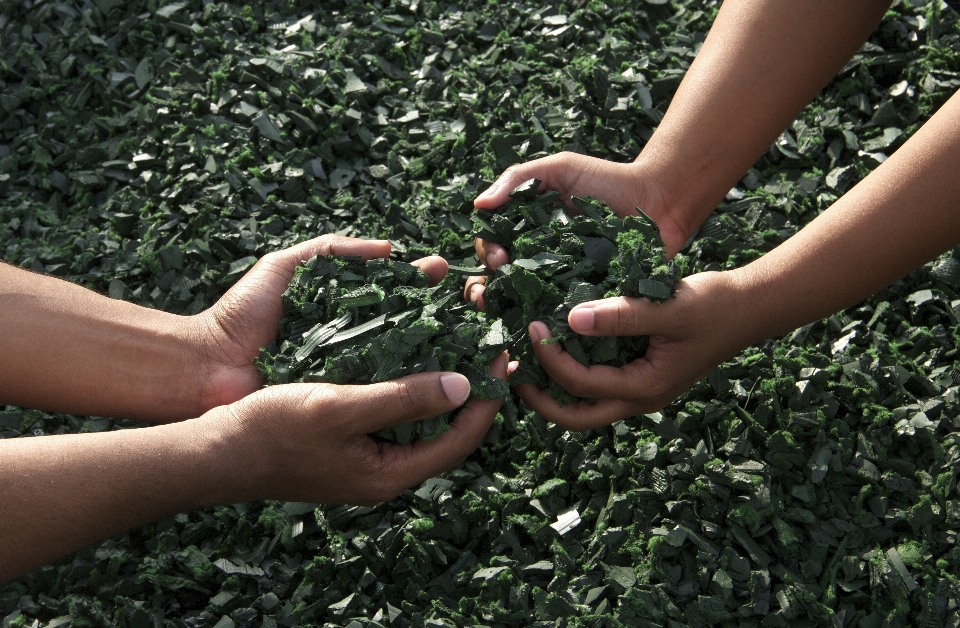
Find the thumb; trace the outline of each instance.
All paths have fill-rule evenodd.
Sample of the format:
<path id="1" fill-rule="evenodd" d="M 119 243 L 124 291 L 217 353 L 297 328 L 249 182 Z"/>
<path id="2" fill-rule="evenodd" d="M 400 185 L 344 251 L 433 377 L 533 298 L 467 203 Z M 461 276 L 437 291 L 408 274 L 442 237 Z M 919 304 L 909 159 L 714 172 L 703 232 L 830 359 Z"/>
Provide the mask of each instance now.
<path id="1" fill-rule="evenodd" d="M 396 380 L 366 385 L 344 387 L 359 406 L 364 408 L 357 427 L 361 432 L 370 433 L 383 428 L 436 416 L 454 409 L 466 402 L 470 394 L 470 384 L 466 377 L 457 373 L 430 372 L 411 375 Z"/>
<path id="2" fill-rule="evenodd" d="M 572 330 L 582 335 L 593 336 L 625 336 L 657 334 L 662 333 L 665 323 L 669 322 L 664 311 L 664 304 L 652 302 L 644 298 L 614 297 L 578 305 L 568 313 L 568 323 Z"/>

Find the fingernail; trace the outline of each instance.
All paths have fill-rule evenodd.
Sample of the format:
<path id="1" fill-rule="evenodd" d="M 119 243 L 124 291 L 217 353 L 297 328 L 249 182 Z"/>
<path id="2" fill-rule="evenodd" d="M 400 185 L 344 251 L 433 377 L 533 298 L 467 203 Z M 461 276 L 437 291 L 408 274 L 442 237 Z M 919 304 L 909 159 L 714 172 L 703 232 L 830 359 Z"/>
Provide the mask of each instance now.
<path id="1" fill-rule="evenodd" d="M 573 330 L 579 332 L 589 332 L 594 330 L 594 313 L 593 308 L 587 307 L 577 307 L 572 310 L 568 316 L 568 323 Z"/>
<path id="2" fill-rule="evenodd" d="M 441 383 L 445 393 L 449 400 L 459 405 L 463 404 L 468 398 L 470 394 L 470 384 L 466 377 L 457 373 L 449 373 L 441 376 Z"/>
<path id="3" fill-rule="evenodd" d="M 540 322 L 532 322 L 527 329 L 532 342 L 534 344 L 538 343 L 548 336 L 549 331 L 544 323 Z"/>

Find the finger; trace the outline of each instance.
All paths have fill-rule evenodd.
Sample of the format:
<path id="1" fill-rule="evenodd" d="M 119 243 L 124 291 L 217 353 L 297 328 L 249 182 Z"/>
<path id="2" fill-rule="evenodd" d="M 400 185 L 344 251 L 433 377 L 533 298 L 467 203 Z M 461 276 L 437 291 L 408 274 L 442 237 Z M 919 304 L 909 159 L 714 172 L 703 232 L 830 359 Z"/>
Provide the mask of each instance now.
<path id="1" fill-rule="evenodd" d="M 514 388 L 525 404 L 544 418 L 570 430 L 578 431 L 605 426 L 643 411 L 641 405 L 619 399 L 602 399 L 591 405 L 583 401 L 578 401 L 563 407 L 546 391 L 533 384 L 522 384 Z"/>
<path id="2" fill-rule="evenodd" d="M 582 335 L 597 336 L 622 336 L 662 334 L 669 325 L 669 320 L 664 315 L 667 304 L 655 303 L 643 298 L 613 297 L 581 304 L 572 309 L 568 315 L 568 323 L 572 330 Z"/>
<path id="3" fill-rule="evenodd" d="M 475 209 L 493 209 L 508 201 L 510 192 L 522 183 L 532 178 L 537 178 L 546 183 L 540 189 L 555 189 L 546 184 L 547 179 L 556 179 L 555 170 L 563 166 L 554 158 L 558 156 L 552 156 L 508 167 L 493 184 L 479 195 L 474 202 Z"/>
<path id="4" fill-rule="evenodd" d="M 359 256 L 365 261 L 375 258 L 384 258 L 390 256 L 390 242 L 386 240 L 367 240 L 331 234 L 326 234 L 280 252 L 286 261 L 292 261 L 294 267 L 301 262 L 309 259 L 315 255 Z"/>
<path id="5" fill-rule="evenodd" d="M 500 245 L 493 242 L 477 238 L 475 241 L 475 250 L 481 262 L 490 270 L 494 271 L 500 266 L 509 262 L 509 256 L 506 250 Z"/>
<path id="6" fill-rule="evenodd" d="M 391 381 L 359 386 L 343 386 L 344 394 L 352 399 L 344 407 L 357 407 L 355 415 L 359 417 L 355 424 L 357 433 L 371 433 L 386 427 L 415 421 L 439 415 L 461 406 L 469 398 L 470 388 L 468 380 L 463 375 L 456 373 L 432 372 L 411 375 Z"/>
<path id="7" fill-rule="evenodd" d="M 378 257 L 387 257 L 390 252 L 390 242 L 383 240 L 364 240 L 328 234 L 280 251 L 273 252 L 266 255 L 229 290 L 223 303 L 233 302 L 260 295 L 280 295 L 286 288 L 298 265 L 316 255 L 356 255 L 366 260 Z M 279 299 L 275 300 L 273 316 L 282 316 L 282 308 Z"/>
<path id="8" fill-rule="evenodd" d="M 581 196 L 589 195 L 601 197 L 619 214 L 622 205 L 624 210 L 633 211 L 634 205 L 625 199 L 629 192 L 625 183 L 631 182 L 633 166 L 629 164 L 619 164 L 594 157 L 571 152 L 560 153 L 507 168 L 493 185 L 475 199 L 474 206 L 479 209 L 493 209 L 509 200 L 509 193 L 520 184 L 532 178 L 538 178 L 542 183 L 540 190 L 548 189 L 558 191 L 560 201 L 567 201 L 572 195 Z"/>
<path id="9" fill-rule="evenodd" d="M 446 275 L 448 268 L 448 264 L 445 259 L 439 256 L 429 256 L 412 262 L 413 265 L 419 268 L 423 272 L 430 277 L 430 285 L 433 286 L 440 282 Z"/>
<path id="10" fill-rule="evenodd" d="M 535 322 L 530 324 L 529 331 L 533 348 L 539 363 L 550 376 L 568 392 L 576 397 L 604 399 L 620 399 L 625 397 L 625 391 L 630 391 L 629 399 L 640 399 L 657 396 L 660 390 L 653 387 L 659 379 L 650 367 L 649 362 L 641 358 L 619 368 L 601 364 L 585 366 L 564 350 L 560 342 L 547 343 L 541 342 L 551 338 L 549 331 L 543 323 Z"/>
<path id="11" fill-rule="evenodd" d="M 489 400 L 474 397 L 460 410 L 450 425 L 450 430 L 436 439 L 428 441 L 421 440 L 406 446 L 393 445 L 382 448 L 391 476 L 401 479 L 404 486 L 413 486 L 457 465 L 475 450 L 489 429 L 497 412 L 502 405 L 503 399 Z M 505 379 L 508 359 L 505 352 L 492 362 L 489 369 L 490 374 L 500 379 Z"/>
<path id="12" fill-rule="evenodd" d="M 485 290 L 485 277 L 481 276 L 468 277 L 465 285 L 464 294 L 465 300 L 476 303 L 478 310 L 482 310 L 484 302 L 483 299 L 483 294 Z"/>
<path id="13" fill-rule="evenodd" d="M 365 261 L 373 258 L 390 256 L 390 242 L 385 240 L 364 240 L 329 234 L 299 244 L 292 247 L 265 255 L 238 283 L 241 288 L 247 284 L 261 292 L 282 293 L 298 265 L 316 255 L 352 255 L 359 256 Z"/>

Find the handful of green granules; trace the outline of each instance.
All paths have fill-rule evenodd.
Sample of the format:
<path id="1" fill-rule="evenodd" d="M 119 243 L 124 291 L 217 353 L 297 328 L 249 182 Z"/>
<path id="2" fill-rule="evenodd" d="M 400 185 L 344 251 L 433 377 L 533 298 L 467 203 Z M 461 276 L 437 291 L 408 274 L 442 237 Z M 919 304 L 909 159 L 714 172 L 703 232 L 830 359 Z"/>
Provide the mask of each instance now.
<path id="1" fill-rule="evenodd" d="M 356 384 L 386 381 L 414 373 L 430 371 L 458 371 L 470 380 L 472 395 L 492 399 L 502 397 L 508 392 L 506 383 L 487 374 L 487 365 L 507 347 L 501 323 L 477 313 L 473 303 L 463 303 L 459 275 L 450 272 L 438 286 L 430 287 L 428 277 L 411 264 L 381 259 L 362 262 L 356 257 L 313 257 L 298 268 L 282 299 L 286 317 L 281 321 L 277 342 L 262 350 L 256 364 L 269 384 L 297 382 L 326 382 L 338 384 Z M 379 435 L 405 444 L 419 438 L 433 438 L 448 430 L 447 416 L 384 429 Z"/>
<path id="2" fill-rule="evenodd" d="M 518 359 L 521 365 L 510 377 L 510 384 L 533 383 L 545 389 L 564 406 L 575 399 L 550 378 L 537 362 L 527 330 L 529 322 L 544 321 L 558 343 L 583 365 L 604 364 L 619 367 L 643 355 L 649 342 L 647 337 L 583 337 L 570 330 L 566 317 L 571 309 L 580 303 L 613 296 L 642 297 L 661 302 L 670 297 L 682 273 L 682 262 L 667 261 L 657 226 L 644 214 L 619 218 L 598 201 L 573 197 L 573 203 L 580 214 L 572 216 L 556 204 L 558 196 L 555 192 L 537 193 L 541 181 L 533 179 L 514 190 L 508 203 L 495 211 L 477 211 L 474 236 L 500 244 L 510 252 L 510 263 L 502 266 L 487 281 L 484 296 L 486 316 L 501 320 L 511 339 L 508 350 L 512 359 Z"/>
<path id="3" fill-rule="evenodd" d="M 598 200 L 573 198 L 580 215 L 572 216 L 556 205 L 557 193 L 536 194 L 540 181 L 532 180 L 513 191 L 511 201 L 495 212 L 477 211 L 474 235 L 503 245 L 510 253 L 510 261 L 488 277 L 482 312 L 463 300 L 461 275 L 477 269 L 453 268 L 439 285 L 431 287 L 427 276 L 408 263 L 379 259 L 363 262 L 354 257 L 314 257 L 298 268 L 282 299 L 286 317 L 281 321 L 278 340 L 262 350 L 256 363 L 268 384 L 315 382 L 354 384 L 385 381 L 413 373 L 444 370 L 462 373 L 471 381 L 472 395 L 493 399 L 507 394 L 507 384 L 487 374 L 487 364 L 505 350 L 521 364 L 510 378 L 510 384 L 535 383 L 565 405 L 575 400 L 546 374 L 537 362 L 526 327 L 536 319 L 547 324 L 556 340 L 581 363 L 621 366 L 644 354 L 647 337 L 585 337 L 572 333 L 566 321 L 568 312 L 579 303 L 611 296 L 643 296 L 659 302 L 670 297 L 682 267 L 664 257 L 657 226 L 644 215 L 617 218 Z M 448 429 L 447 416 L 382 430 L 379 436 L 405 444 L 419 438 L 434 438 Z"/>

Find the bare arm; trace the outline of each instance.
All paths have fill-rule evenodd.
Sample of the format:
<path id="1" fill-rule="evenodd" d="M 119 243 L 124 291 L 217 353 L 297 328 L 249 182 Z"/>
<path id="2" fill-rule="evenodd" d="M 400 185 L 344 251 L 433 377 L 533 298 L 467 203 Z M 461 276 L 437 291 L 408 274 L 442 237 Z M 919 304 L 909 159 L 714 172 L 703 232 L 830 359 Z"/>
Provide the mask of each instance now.
<path id="1" fill-rule="evenodd" d="M 562 197 L 590 195 L 603 200 L 620 215 L 633 213 L 638 205 L 659 224 L 668 253 L 673 256 L 736 182 L 863 43 L 891 3 L 887 0 L 727 0 L 722 6 L 706 40 L 679 87 L 659 127 L 634 163 L 620 164 L 566 152 L 510 168 L 474 202 L 477 208 L 492 209 L 504 203 L 514 186 L 535 176 L 544 182 L 544 187 L 560 192 Z M 498 245 L 477 241 L 478 254 L 491 268 L 507 261 L 505 252 Z"/>
<path id="2" fill-rule="evenodd" d="M 688 238 L 730 189 L 819 91 L 829 82 L 875 28 L 891 2 L 887 0 L 808 0 L 785 2 L 778 0 L 729 0 L 724 2 L 698 55 L 690 67 L 659 127 L 635 163 L 656 182 L 665 214 L 664 219 L 675 224 L 680 233 Z"/>
<path id="3" fill-rule="evenodd" d="M 274 338 L 283 313 L 280 299 L 298 263 L 318 254 L 360 255 L 367 259 L 389 255 L 389 242 L 324 236 L 263 257 L 251 271 L 209 310 L 194 316 L 179 316 L 112 299 L 59 279 L 0 264 L 0 384 L 0 403 L 64 412 L 112 416 L 162 422 L 196 417 L 212 407 L 233 402 L 262 386 L 252 359 Z M 446 265 L 436 257 L 423 260 L 424 272 L 443 275 Z"/>
<path id="4" fill-rule="evenodd" d="M 0 329 L 5 330 L 0 338 L 0 402 L 55 411 L 160 420 L 189 416 L 199 410 L 200 330 L 186 318 L 112 299 L 64 281 L 0 264 Z"/>
<path id="5" fill-rule="evenodd" d="M 370 505 L 396 497 L 402 490 L 457 464 L 480 443 L 503 400 L 470 399 L 458 414 L 449 431 L 437 439 L 404 446 L 375 442 L 367 434 L 383 427 L 425 418 L 455 409 L 466 401 L 470 388 L 465 376 L 453 373 L 426 373 L 368 386 L 336 386 L 324 384 L 297 384 L 264 389 L 228 406 L 217 407 L 198 419 L 147 428 L 90 434 L 0 439 L 0 493 L 3 497 L 3 515 L 0 522 L 0 584 L 89 543 L 163 516 L 202 506 L 268 498 L 319 503 L 349 503 Z M 501 355 L 491 366 L 491 375 L 506 377 L 506 357 Z"/>
<path id="6" fill-rule="evenodd" d="M 870 175 L 796 235 L 754 263 L 732 272 L 758 310 L 753 317 L 753 341 L 779 334 L 858 302 L 960 242 L 960 111 L 960 93 L 956 94 L 909 140 Z"/>
<path id="7" fill-rule="evenodd" d="M 175 316 L 110 299 L 66 282 L 0 265 L 0 402 L 65 411 L 167 421 L 202 416 L 168 425 L 103 433 L 0 440 L 0 494 L 4 498 L 0 524 L 0 583 L 93 541 L 165 515 L 201 506 L 265 498 L 328 503 L 377 503 L 455 464 L 477 447 L 503 400 L 467 399 L 471 387 L 464 376 L 453 373 L 426 373 L 371 386 L 300 384 L 263 389 L 252 359 L 275 335 L 283 312 L 280 297 L 299 262 L 315 255 L 357 255 L 367 258 L 389 254 L 389 242 L 324 236 L 265 257 L 211 309 L 194 317 Z M 452 410 L 465 403 L 448 433 L 435 440 L 406 446 L 376 443 L 367 433 Z M 433 256 L 416 262 L 435 283 L 446 274 L 446 262 Z M 506 377 L 505 355 L 490 365 L 493 376 Z"/>

